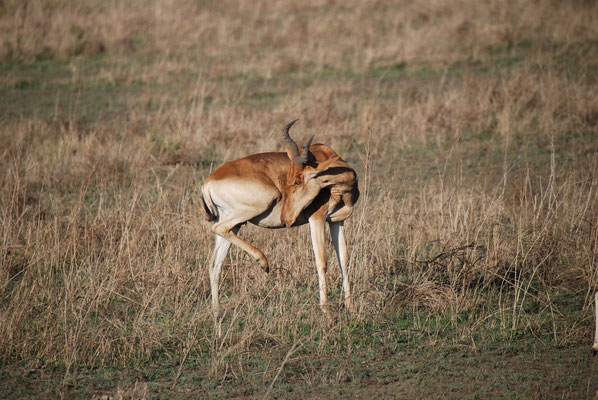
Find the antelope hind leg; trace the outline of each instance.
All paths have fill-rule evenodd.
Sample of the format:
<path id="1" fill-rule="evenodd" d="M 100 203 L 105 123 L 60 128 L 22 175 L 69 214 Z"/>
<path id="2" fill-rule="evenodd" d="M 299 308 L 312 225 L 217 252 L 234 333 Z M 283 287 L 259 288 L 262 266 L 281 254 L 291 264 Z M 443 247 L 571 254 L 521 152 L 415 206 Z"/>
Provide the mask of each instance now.
<path id="1" fill-rule="evenodd" d="M 269 267 L 268 262 L 265 256 L 261 251 L 244 240 L 237 236 L 238 229 L 235 230 L 234 228 L 254 217 L 253 212 L 250 217 L 244 216 L 232 216 L 225 219 L 224 220 L 213 225 L 211 229 L 217 235 L 229 241 L 246 252 L 259 262 L 264 271 L 269 272 Z"/>

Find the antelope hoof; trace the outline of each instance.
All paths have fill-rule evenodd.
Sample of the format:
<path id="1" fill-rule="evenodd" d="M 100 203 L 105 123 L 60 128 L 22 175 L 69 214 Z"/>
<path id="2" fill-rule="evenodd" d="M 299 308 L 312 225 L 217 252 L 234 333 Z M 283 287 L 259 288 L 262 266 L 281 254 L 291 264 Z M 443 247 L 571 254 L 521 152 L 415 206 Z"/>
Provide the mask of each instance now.
<path id="1" fill-rule="evenodd" d="M 356 308 L 353 302 L 354 301 L 348 301 L 345 305 L 345 306 L 347 310 L 350 314 L 356 314 L 357 312 Z"/>
<path id="2" fill-rule="evenodd" d="M 328 304 L 320 304 L 320 308 L 322 312 L 326 318 L 329 323 L 335 322 L 334 321 L 335 319 L 332 313 Z"/>
<path id="3" fill-rule="evenodd" d="M 264 258 L 262 258 L 258 260 L 258 261 L 264 271 L 264 272 L 268 274 L 270 272 L 269 265 L 266 259 Z"/>

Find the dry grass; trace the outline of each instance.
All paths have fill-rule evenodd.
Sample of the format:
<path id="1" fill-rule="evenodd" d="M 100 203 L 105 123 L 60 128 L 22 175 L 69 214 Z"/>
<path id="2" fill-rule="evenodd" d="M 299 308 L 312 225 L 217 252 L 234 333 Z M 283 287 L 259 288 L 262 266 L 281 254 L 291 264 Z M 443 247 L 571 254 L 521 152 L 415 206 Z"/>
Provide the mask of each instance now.
<path id="1" fill-rule="evenodd" d="M 0 360 L 4 363 L 23 361 L 35 366 L 62 365 L 68 372 L 84 366 L 128 366 L 162 357 L 184 364 L 188 356 L 209 358 L 212 374 L 244 379 L 241 361 L 248 350 L 286 349 L 298 351 L 308 342 L 316 355 L 345 352 L 342 337 L 353 323 L 389 321 L 400 313 L 422 310 L 451 319 L 458 333 L 444 340 L 459 342 L 493 327 L 505 341 L 521 329 L 548 343 L 564 344 L 590 340 L 591 296 L 586 296 L 583 313 L 570 316 L 553 298 L 564 290 L 590 293 L 598 289 L 598 132 L 597 67 L 598 7 L 595 2 L 503 1 L 362 2 L 344 3 L 318 1 L 194 2 L 180 0 L 91 2 L 10 0 L 0 3 L 0 60 L 8 66 L 0 80 L 0 88 L 8 98 L 0 129 Z M 213 243 L 197 202 L 202 181 L 220 163 L 254 152 L 281 149 L 280 126 L 298 116 L 302 118 L 296 136 L 313 134 L 343 155 L 359 172 L 362 196 L 349 228 L 353 283 L 360 314 L 351 322 L 342 313 L 338 270 L 328 269 L 339 310 L 338 322 L 329 325 L 317 309 L 317 281 L 307 230 L 268 231 L 248 226 L 241 232 L 267 255 L 276 272 L 266 277 L 245 254 L 233 249 L 224 273 L 225 338 L 213 338 L 208 303 L 207 263 Z M 59 65 L 57 74 L 25 72 L 37 62 Z M 264 385 L 274 384 L 281 363 L 264 368 Z M 460 330 L 459 321 L 464 314 L 477 321 Z M 31 112 L 15 108 L 32 101 Z"/>

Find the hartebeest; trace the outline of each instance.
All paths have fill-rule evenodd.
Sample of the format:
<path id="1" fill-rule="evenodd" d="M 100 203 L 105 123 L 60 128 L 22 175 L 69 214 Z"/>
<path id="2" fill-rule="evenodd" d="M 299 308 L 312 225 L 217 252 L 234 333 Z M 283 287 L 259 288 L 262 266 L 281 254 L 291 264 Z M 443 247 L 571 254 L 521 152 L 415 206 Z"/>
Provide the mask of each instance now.
<path id="1" fill-rule="evenodd" d="M 216 317 L 219 313 L 219 283 L 222 266 L 232 243 L 245 251 L 259 262 L 267 273 L 269 268 L 267 259 L 261 251 L 236 235 L 241 226 L 248 222 L 267 228 L 276 228 L 297 226 L 309 223 L 319 282 L 320 306 L 327 314 L 327 297 L 326 272 L 327 260 L 325 246 L 325 222 L 329 223 L 332 240 L 341 269 L 346 308 L 353 313 L 354 307 L 348 275 L 348 255 L 343 230 L 343 222 L 353 213 L 353 207 L 359 196 L 356 172 L 331 149 L 323 144 L 311 144 L 313 137 L 308 141 L 300 154 L 298 145 L 288 134 L 296 119 L 283 129 L 283 137 L 287 145 L 286 152 L 272 152 L 255 154 L 221 165 L 205 182 L 202 189 L 204 206 L 208 220 L 214 222 L 211 229 L 216 235 L 215 247 L 210 266 L 210 278 L 213 312 Z"/>

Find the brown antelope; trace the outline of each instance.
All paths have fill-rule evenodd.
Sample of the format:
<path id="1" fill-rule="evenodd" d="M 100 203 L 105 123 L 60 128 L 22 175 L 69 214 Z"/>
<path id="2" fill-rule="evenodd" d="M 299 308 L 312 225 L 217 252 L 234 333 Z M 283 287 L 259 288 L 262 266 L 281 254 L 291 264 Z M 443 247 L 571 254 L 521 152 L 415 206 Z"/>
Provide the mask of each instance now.
<path id="1" fill-rule="evenodd" d="M 283 137 L 287 144 L 285 152 L 271 152 L 250 155 L 244 158 L 224 164 L 208 177 L 202 188 L 203 202 L 208 221 L 214 221 L 211 229 L 216 235 L 215 247 L 210 266 L 210 278 L 213 313 L 217 317 L 219 313 L 219 283 L 222 266 L 232 243 L 245 251 L 260 263 L 265 271 L 269 271 L 268 261 L 262 252 L 237 235 L 241 226 L 248 222 L 266 228 L 276 228 L 297 226 L 309 223 L 319 282 L 320 306 L 327 315 L 328 304 L 326 278 L 325 221 L 329 223 L 332 240 L 341 269 L 346 308 L 351 312 L 355 311 L 347 272 L 348 256 L 343 229 L 344 220 L 350 217 L 359 195 L 356 172 L 330 148 L 322 144 L 311 144 L 313 137 L 307 142 L 300 155 L 298 145 L 288 134 L 296 119 L 283 129 Z"/>

